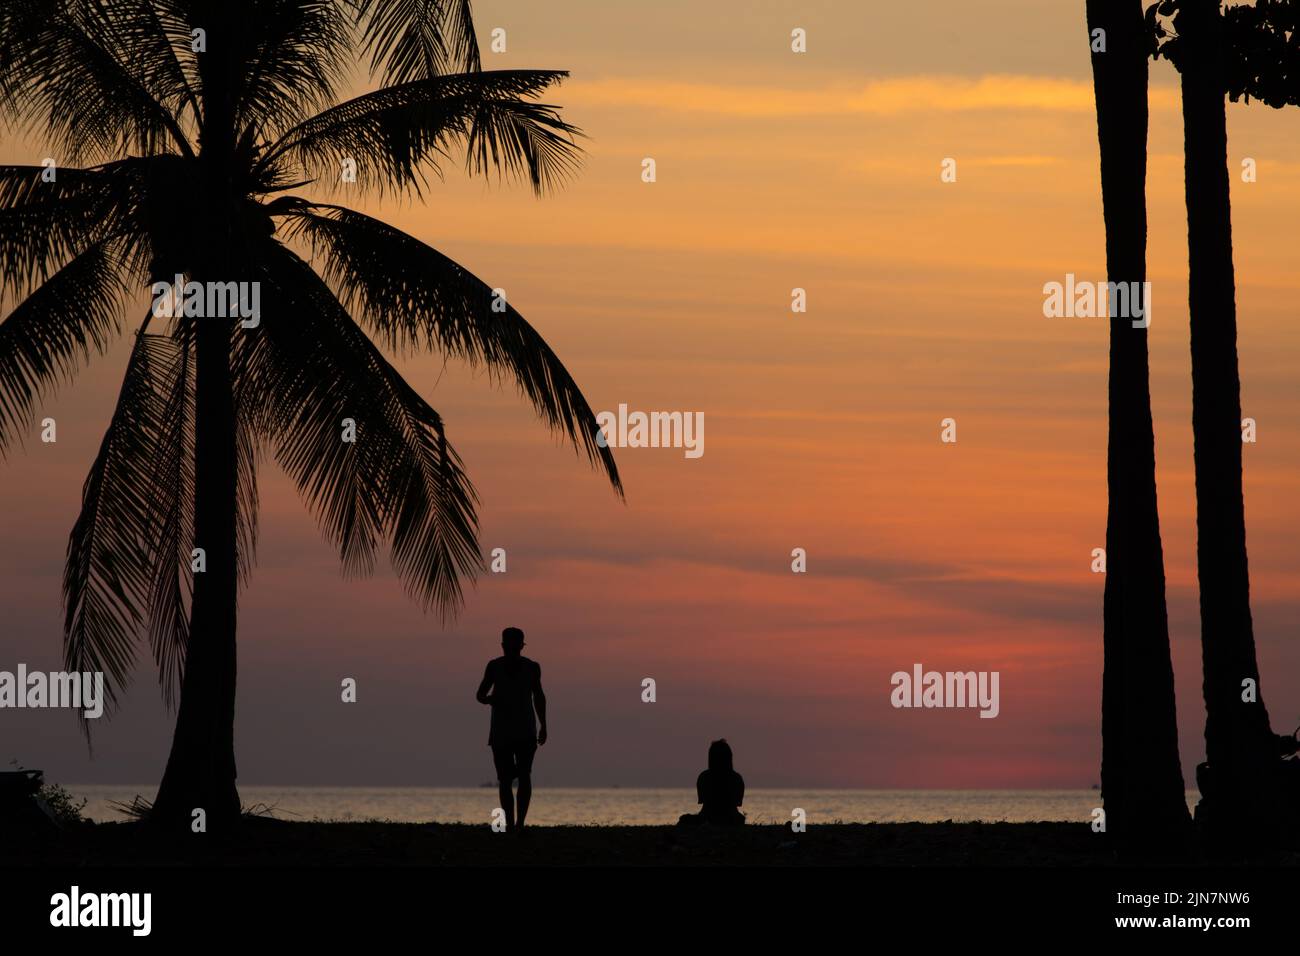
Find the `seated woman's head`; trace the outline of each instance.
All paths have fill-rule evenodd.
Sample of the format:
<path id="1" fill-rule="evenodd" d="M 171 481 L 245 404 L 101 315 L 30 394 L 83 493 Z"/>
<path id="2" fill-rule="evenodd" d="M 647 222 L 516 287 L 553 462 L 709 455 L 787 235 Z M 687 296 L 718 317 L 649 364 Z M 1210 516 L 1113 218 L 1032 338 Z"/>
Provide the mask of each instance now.
<path id="1" fill-rule="evenodd" d="M 715 771 L 733 771 L 733 752 L 725 739 L 719 739 L 711 743 L 708 754 L 708 769 Z"/>

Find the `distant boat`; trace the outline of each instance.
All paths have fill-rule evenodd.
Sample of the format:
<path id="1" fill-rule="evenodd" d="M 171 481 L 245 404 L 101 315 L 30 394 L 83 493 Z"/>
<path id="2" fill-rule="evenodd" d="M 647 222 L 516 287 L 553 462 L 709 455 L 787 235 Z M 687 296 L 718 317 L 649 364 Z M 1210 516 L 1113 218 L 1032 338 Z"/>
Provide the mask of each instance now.
<path id="1" fill-rule="evenodd" d="M 495 788 L 497 785 L 496 781 L 481 782 L 479 786 L 481 788 Z"/>
<path id="2" fill-rule="evenodd" d="M 1091 787 L 1092 790 L 1100 790 L 1100 785 L 1095 783 Z"/>

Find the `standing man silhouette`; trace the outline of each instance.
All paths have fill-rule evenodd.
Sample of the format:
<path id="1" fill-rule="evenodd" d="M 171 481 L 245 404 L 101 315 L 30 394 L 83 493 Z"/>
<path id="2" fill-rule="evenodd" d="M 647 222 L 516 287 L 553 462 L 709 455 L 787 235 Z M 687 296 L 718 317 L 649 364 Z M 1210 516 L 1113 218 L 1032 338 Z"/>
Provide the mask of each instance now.
<path id="1" fill-rule="evenodd" d="M 547 742 L 546 699 L 541 685 L 539 664 L 521 655 L 525 635 L 520 628 L 510 627 L 502 631 L 503 656 L 490 660 L 476 695 L 478 702 L 492 706 L 489 741 L 497 774 L 501 804 L 506 817 L 507 832 L 515 832 L 524 825 L 531 797 L 531 769 L 537 747 Z M 518 781 L 517 824 L 511 784 L 516 777 Z M 534 708 L 540 730 L 534 720 Z"/>

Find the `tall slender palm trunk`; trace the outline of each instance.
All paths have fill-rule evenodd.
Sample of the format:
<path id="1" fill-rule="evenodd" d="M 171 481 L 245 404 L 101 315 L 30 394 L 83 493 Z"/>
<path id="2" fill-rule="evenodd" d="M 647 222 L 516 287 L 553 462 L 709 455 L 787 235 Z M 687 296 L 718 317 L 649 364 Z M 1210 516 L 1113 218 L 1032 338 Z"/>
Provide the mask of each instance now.
<path id="1" fill-rule="evenodd" d="M 168 762 L 154 806 L 154 817 L 166 825 L 191 818 L 194 809 L 203 808 L 209 829 L 225 827 L 237 821 L 240 811 L 234 750 L 238 576 L 237 531 L 237 442 L 231 366 L 232 320 L 208 316 L 197 320 L 195 331 L 195 548 L 204 549 L 207 569 L 194 575 L 189 639 L 176 726 Z M 232 179 L 235 147 L 235 72 L 229 11 L 212 11 L 207 19 L 207 52 L 198 58 L 203 79 L 203 124 L 200 137 L 201 182 L 196 184 L 199 219 L 194 261 L 189 267 L 193 280 L 225 282 L 240 278 L 236 192 Z"/>
<path id="2" fill-rule="evenodd" d="M 1102 706 L 1102 786 L 1109 833 L 1124 847 L 1157 846 L 1176 838 L 1188 821 L 1179 753 L 1155 475 L 1154 438 L 1149 385 L 1148 329 L 1134 328 L 1132 316 L 1110 316 L 1107 566 L 1104 595 L 1104 664 Z M 1092 54 L 1099 137 L 1108 276 L 1114 283 L 1142 283 L 1146 277 L 1146 184 L 1148 113 L 1148 70 L 1141 0 L 1087 0 L 1088 29 L 1104 29 L 1106 51 Z"/>
<path id="3" fill-rule="evenodd" d="M 1181 75 L 1185 146 L 1185 181 L 1188 222 L 1189 287 L 1198 550 L 1207 757 L 1217 788 L 1226 800 L 1224 819 L 1250 820 L 1268 798 L 1264 777 L 1269 764 L 1272 740 L 1268 715 L 1261 695 L 1250 606 L 1242 475 L 1241 414 L 1226 126 L 1221 17 L 1218 0 L 1185 0 L 1177 24 L 1182 53 Z M 1247 680 L 1254 682 L 1255 701 L 1243 700 Z"/>
<path id="4" fill-rule="evenodd" d="M 236 546 L 236 448 L 229 354 L 230 332 L 222 321 L 200 319 L 196 335 L 195 404 L 195 547 L 205 551 L 206 570 L 195 574 L 189 643 L 172 748 L 154 807 L 155 818 L 164 823 L 189 822 L 194 809 L 204 809 L 209 830 L 221 827 L 237 819 L 241 805 L 235 785 L 234 714 L 236 668 L 236 608 L 238 580 Z"/>

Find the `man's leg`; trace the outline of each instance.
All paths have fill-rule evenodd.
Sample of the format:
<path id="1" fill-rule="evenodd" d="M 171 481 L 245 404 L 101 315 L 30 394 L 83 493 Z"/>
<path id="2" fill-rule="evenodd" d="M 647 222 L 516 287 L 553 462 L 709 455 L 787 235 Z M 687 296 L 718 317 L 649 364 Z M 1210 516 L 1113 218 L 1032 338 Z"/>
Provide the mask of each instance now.
<path id="1" fill-rule="evenodd" d="M 521 773 L 518 785 L 518 826 L 523 827 L 530 801 L 531 795 L 531 778 L 529 774 Z"/>
<path id="2" fill-rule="evenodd" d="M 514 801 L 511 787 L 511 783 L 508 779 L 498 781 L 501 806 L 505 815 L 507 832 L 515 829 Z"/>
<path id="3" fill-rule="evenodd" d="M 511 783 L 515 774 L 513 754 L 508 749 L 493 747 L 493 757 L 497 775 L 500 805 L 504 812 L 506 820 L 507 831 L 513 831 L 515 827 L 515 811 Z"/>
<path id="4" fill-rule="evenodd" d="M 523 827 L 531 796 L 531 771 L 533 760 L 536 750 L 536 744 L 526 747 L 516 752 L 515 759 L 516 771 L 519 779 L 518 792 L 518 826 Z"/>

